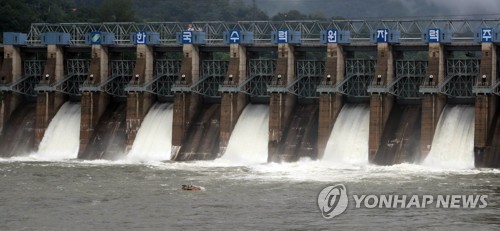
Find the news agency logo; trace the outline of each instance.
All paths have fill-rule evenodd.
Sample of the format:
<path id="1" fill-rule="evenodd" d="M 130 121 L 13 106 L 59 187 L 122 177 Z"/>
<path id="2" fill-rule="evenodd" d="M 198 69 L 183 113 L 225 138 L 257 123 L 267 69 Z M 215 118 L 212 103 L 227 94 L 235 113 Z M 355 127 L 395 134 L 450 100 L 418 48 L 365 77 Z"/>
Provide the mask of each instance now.
<path id="1" fill-rule="evenodd" d="M 330 219 L 341 214 L 346 210 L 348 203 L 348 199 L 347 195 L 346 188 L 343 184 L 338 184 L 333 186 L 329 186 L 325 188 L 319 193 L 318 198 L 318 205 L 322 213 L 322 216 L 326 219 Z"/>
<path id="2" fill-rule="evenodd" d="M 365 208 L 370 209 L 376 208 L 379 209 L 411 209 L 415 208 L 420 209 L 430 208 L 447 209 L 482 209 L 487 207 L 488 203 L 488 195 L 398 195 L 394 194 L 388 195 L 357 195 L 353 194 L 352 198 L 355 203 L 353 209 Z M 331 219 L 345 212 L 349 203 L 349 199 L 347 195 L 347 188 L 342 184 L 337 184 L 337 185 L 325 187 L 319 194 L 317 199 L 318 205 L 323 217 L 326 219 Z"/>

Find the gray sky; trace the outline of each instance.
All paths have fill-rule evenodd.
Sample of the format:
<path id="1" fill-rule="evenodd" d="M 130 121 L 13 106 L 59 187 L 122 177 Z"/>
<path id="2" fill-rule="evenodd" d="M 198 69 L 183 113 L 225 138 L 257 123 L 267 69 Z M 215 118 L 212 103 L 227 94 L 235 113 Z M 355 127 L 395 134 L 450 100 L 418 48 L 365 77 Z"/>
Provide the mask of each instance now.
<path id="1" fill-rule="evenodd" d="M 298 10 L 308 14 L 315 13 L 319 13 L 327 17 L 336 16 L 341 16 L 349 18 L 360 18 L 364 17 L 377 18 L 417 16 L 432 16 L 436 17 L 453 16 L 471 16 L 479 18 L 485 18 L 500 17 L 500 0 L 256 0 L 260 8 L 266 11 L 269 15 L 273 15 L 279 12 L 285 12 L 291 10 Z"/>
<path id="2" fill-rule="evenodd" d="M 423 2 L 429 6 L 435 6 L 442 10 L 444 14 L 445 13 L 449 15 L 474 15 L 483 14 L 488 15 L 495 14 L 500 15 L 500 0 L 390 0 L 393 1 L 398 1 L 404 3 L 409 9 L 413 9 Z"/>

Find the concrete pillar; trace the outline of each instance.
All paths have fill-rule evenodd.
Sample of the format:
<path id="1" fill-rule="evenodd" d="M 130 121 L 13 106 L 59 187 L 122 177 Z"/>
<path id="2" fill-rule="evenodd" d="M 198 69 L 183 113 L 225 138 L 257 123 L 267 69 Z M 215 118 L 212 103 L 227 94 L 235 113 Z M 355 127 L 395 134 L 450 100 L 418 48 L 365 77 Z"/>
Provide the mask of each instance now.
<path id="1" fill-rule="evenodd" d="M 55 92 L 42 92 L 37 95 L 35 140 L 35 149 L 38 150 L 38 147 L 50 122 L 64 102 L 65 102 L 67 97 L 63 93 Z M 56 45 L 48 45 L 47 50 L 47 60 L 45 65 L 42 79 L 39 84 L 52 84 L 63 79 L 64 77 L 64 63 L 63 50 L 62 46 Z"/>
<path id="2" fill-rule="evenodd" d="M 220 154 L 223 155 L 227 147 L 232 131 L 236 124 L 241 113 L 248 102 L 246 94 L 240 93 L 223 93 L 221 101 L 220 135 Z M 247 62 L 246 51 L 246 47 L 236 44 L 230 44 L 230 58 L 228 72 L 225 78 L 224 84 L 230 86 L 237 86 L 247 79 L 246 62 Z"/>
<path id="3" fill-rule="evenodd" d="M 6 84 L 14 82 L 18 80 L 22 77 L 22 61 L 20 48 L 12 45 L 5 45 L 4 48 L 2 68 L 0 74 L 0 80 L 2 84 Z"/>
<path id="4" fill-rule="evenodd" d="M 322 158 L 328 141 L 336 119 L 342 108 L 343 104 L 343 95 L 336 93 L 335 94 L 329 93 L 321 93 L 319 101 L 319 109 L 318 132 L 318 159 Z M 323 78 L 322 84 L 331 85 L 333 86 L 338 83 L 344 80 L 345 76 L 345 59 L 342 46 L 337 44 L 327 44 L 327 53 L 325 65 L 325 74 Z"/>
<path id="5" fill-rule="evenodd" d="M 485 153 L 485 147 L 497 145 L 492 143 L 494 135 L 495 129 L 493 124 L 498 102 L 497 96 L 492 94 L 482 94 L 476 96 L 475 109 L 475 126 L 474 141 L 475 159 L 476 167 L 483 167 L 492 166 L 495 164 L 487 162 L 495 159 L 493 155 L 497 154 L 490 151 Z M 497 60 L 496 45 L 492 43 L 482 43 L 482 51 L 479 80 L 482 85 L 490 86 L 496 83 Z"/>
<path id="6" fill-rule="evenodd" d="M 82 158 L 81 154 L 85 153 L 88 144 L 94 133 L 94 131 L 100 119 L 109 103 L 110 98 L 108 94 L 104 92 L 83 92 L 81 99 L 81 116 L 80 139 L 80 145 L 78 158 Z M 107 47 L 100 45 L 92 45 L 91 59 L 89 76 L 87 77 L 87 81 L 93 84 L 98 84 L 107 80 L 109 75 L 109 56 Z"/>
<path id="7" fill-rule="evenodd" d="M 439 118 L 446 104 L 446 96 L 441 94 L 424 94 L 422 101 L 422 112 L 421 135 L 421 154 L 420 161 L 423 161 L 427 156 L 432 146 L 432 142 Z M 427 76 L 429 82 L 430 76 L 433 76 L 432 80 L 435 85 L 438 85 L 445 80 L 445 60 L 444 45 L 437 43 L 429 43 L 429 53 Z"/>
<path id="8" fill-rule="evenodd" d="M 372 94 L 370 98 L 370 114 L 369 137 L 369 161 L 373 162 L 377 153 L 385 127 L 394 103 L 394 97 L 389 94 Z M 394 80 L 394 63 L 392 47 L 389 43 L 377 43 L 377 61 L 375 73 L 375 80 L 378 85 L 386 85 Z"/>
<path id="9" fill-rule="evenodd" d="M 489 95 L 476 95 L 475 114 L 475 138 L 474 143 L 476 148 L 484 148 L 487 144 L 488 137 L 490 132 L 491 124 L 493 121 L 493 117 L 496 110 L 496 97 Z M 496 46 L 491 43 L 482 43 L 482 56 L 481 60 L 479 81 L 485 85 L 491 86 L 491 83 L 496 83 Z"/>
<path id="10" fill-rule="evenodd" d="M 287 93 L 272 93 L 270 97 L 269 112 L 269 132 L 268 155 L 268 161 L 281 161 L 286 159 L 287 153 L 279 153 L 279 145 L 284 137 L 284 132 L 290 121 L 291 113 L 295 107 L 296 99 L 294 95 Z M 278 44 L 278 57 L 274 80 L 277 84 L 285 86 L 294 81 L 296 77 L 295 72 L 295 65 L 294 46 L 287 44 Z"/>
<path id="11" fill-rule="evenodd" d="M 185 139 L 186 134 L 191 124 L 193 119 L 200 109 L 201 101 L 201 97 L 197 94 L 189 92 L 182 92 L 178 93 L 175 93 L 174 100 L 173 125 L 172 132 L 172 159 L 175 160 Z M 190 85 L 200 79 L 200 57 L 198 47 L 190 44 L 185 44 L 183 47 L 183 59 L 181 65 L 180 75 L 179 80 L 181 84 Z"/>
<path id="12" fill-rule="evenodd" d="M 154 98 L 150 93 L 144 92 L 129 92 L 127 99 L 127 111 L 126 122 L 127 144 L 127 150 L 132 146 L 137 133 L 144 118 L 152 105 Z M 142 44 L 137 45 L 136 63 L 131 82 L 133 84 L 142 85 L 153 79 L 153 68 L 154 64 L 153 51 L 152 47 Z"/>
<path id="13" fill-rule="evenodd" d="M 0 85 L 9 84 L 14 82 L 20 79 L 22 75 L 22 62 L 21 53 L 19 48 L 11 45 L 4 45 L 3 61 L 0 72 Z M 22 101 L 22 96 L 16 93 L 10 92 L 5 92 L 1 94 L 0 105 L 0 135 L 2 134 L 4 126 L 10 118 L 10 116 Z"/>
<path id="14" fill-rule="evenodd" d="M 490 95 L 477 95 L 475 99 L 475 124 L 474 143 L 474 147 L 480 149 L 484 148 L 488 145 L 488 141 L 494 128 L 492 126 L 493 118 L 495 114 L 497 101 L 497 97 Z"/>

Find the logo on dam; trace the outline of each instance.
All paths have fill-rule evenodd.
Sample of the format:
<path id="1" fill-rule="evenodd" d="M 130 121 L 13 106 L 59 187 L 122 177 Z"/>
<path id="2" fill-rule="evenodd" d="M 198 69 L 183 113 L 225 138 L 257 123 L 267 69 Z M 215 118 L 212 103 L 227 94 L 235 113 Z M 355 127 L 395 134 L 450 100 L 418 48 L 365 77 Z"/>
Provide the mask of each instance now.
<path id="1" fill-rule="evenodd" d="M 324 218 L 329 219 L 333 218 L 341 214 L 346 210 L 348 203 L 348 199 L 347 195 L 346 188 L 343 184 L 338 184 L 333 186 L 329 186 L 325 188 L 319 193 L 317 201 L 318 201 L 318 206 Z"/>

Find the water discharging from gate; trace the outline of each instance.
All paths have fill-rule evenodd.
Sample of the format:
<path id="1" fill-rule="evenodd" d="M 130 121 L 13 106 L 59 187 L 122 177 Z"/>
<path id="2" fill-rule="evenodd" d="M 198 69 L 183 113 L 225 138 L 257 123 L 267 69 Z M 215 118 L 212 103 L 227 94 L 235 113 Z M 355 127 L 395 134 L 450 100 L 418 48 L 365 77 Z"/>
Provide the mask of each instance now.
<path id="1" fill-rule="evenodd" d="M 38 152 L 35 155 L 43 159 L 54 160 L 60 160 L 77 158 L 80 141 L 80 129 L 81 107 L 79 103 L 66 102 L 59 110 L 53 119 L 50 123 L 40 144 Z"/>
<path id="2" fill-rule="evenodd" d="M 153 161 L 170 160 L 171 152 L 172 131 L 173 113 L 173 104 L 161 103 L 163 104 L 156 103 L 150 110 L 146 116 L 139 129 L 133 145 L 127 156 L 128 159 L 144 161 Z"/>
<path id="3" fill-rule="evenodd" d="M 269 109 L 268 105 L 254 105 L 248 104 L 240 116 L 230 138 L 225 154 L 216 161 L 227 163 L 241 165 L 258 164 L 267 162 L 268 154 L 269 121 Z"/>
<path id="4" fill-rule="evenodd" d="M 332 162 L 336 165 L 346 164 L 359 165 L 364 165 L 368 163 L 368 149 L 369 127 L 369 120 L 370 110 L 369 105 L 359 104 L 346 104 L 343 107 L 335 123 L 328 141 L 322 161 Z"/>
<path id="5" fill-rule="evenodd" d="M 455 105 L 457 106 L 446 106 L 439 120 L 433 140 L 431 150 L 423 164 L 429 166 L 443 168 L 451 168 L 455 169 L 472 168 L 474 167 L 474 118 L 475 111 L 473 106 Z"/>

